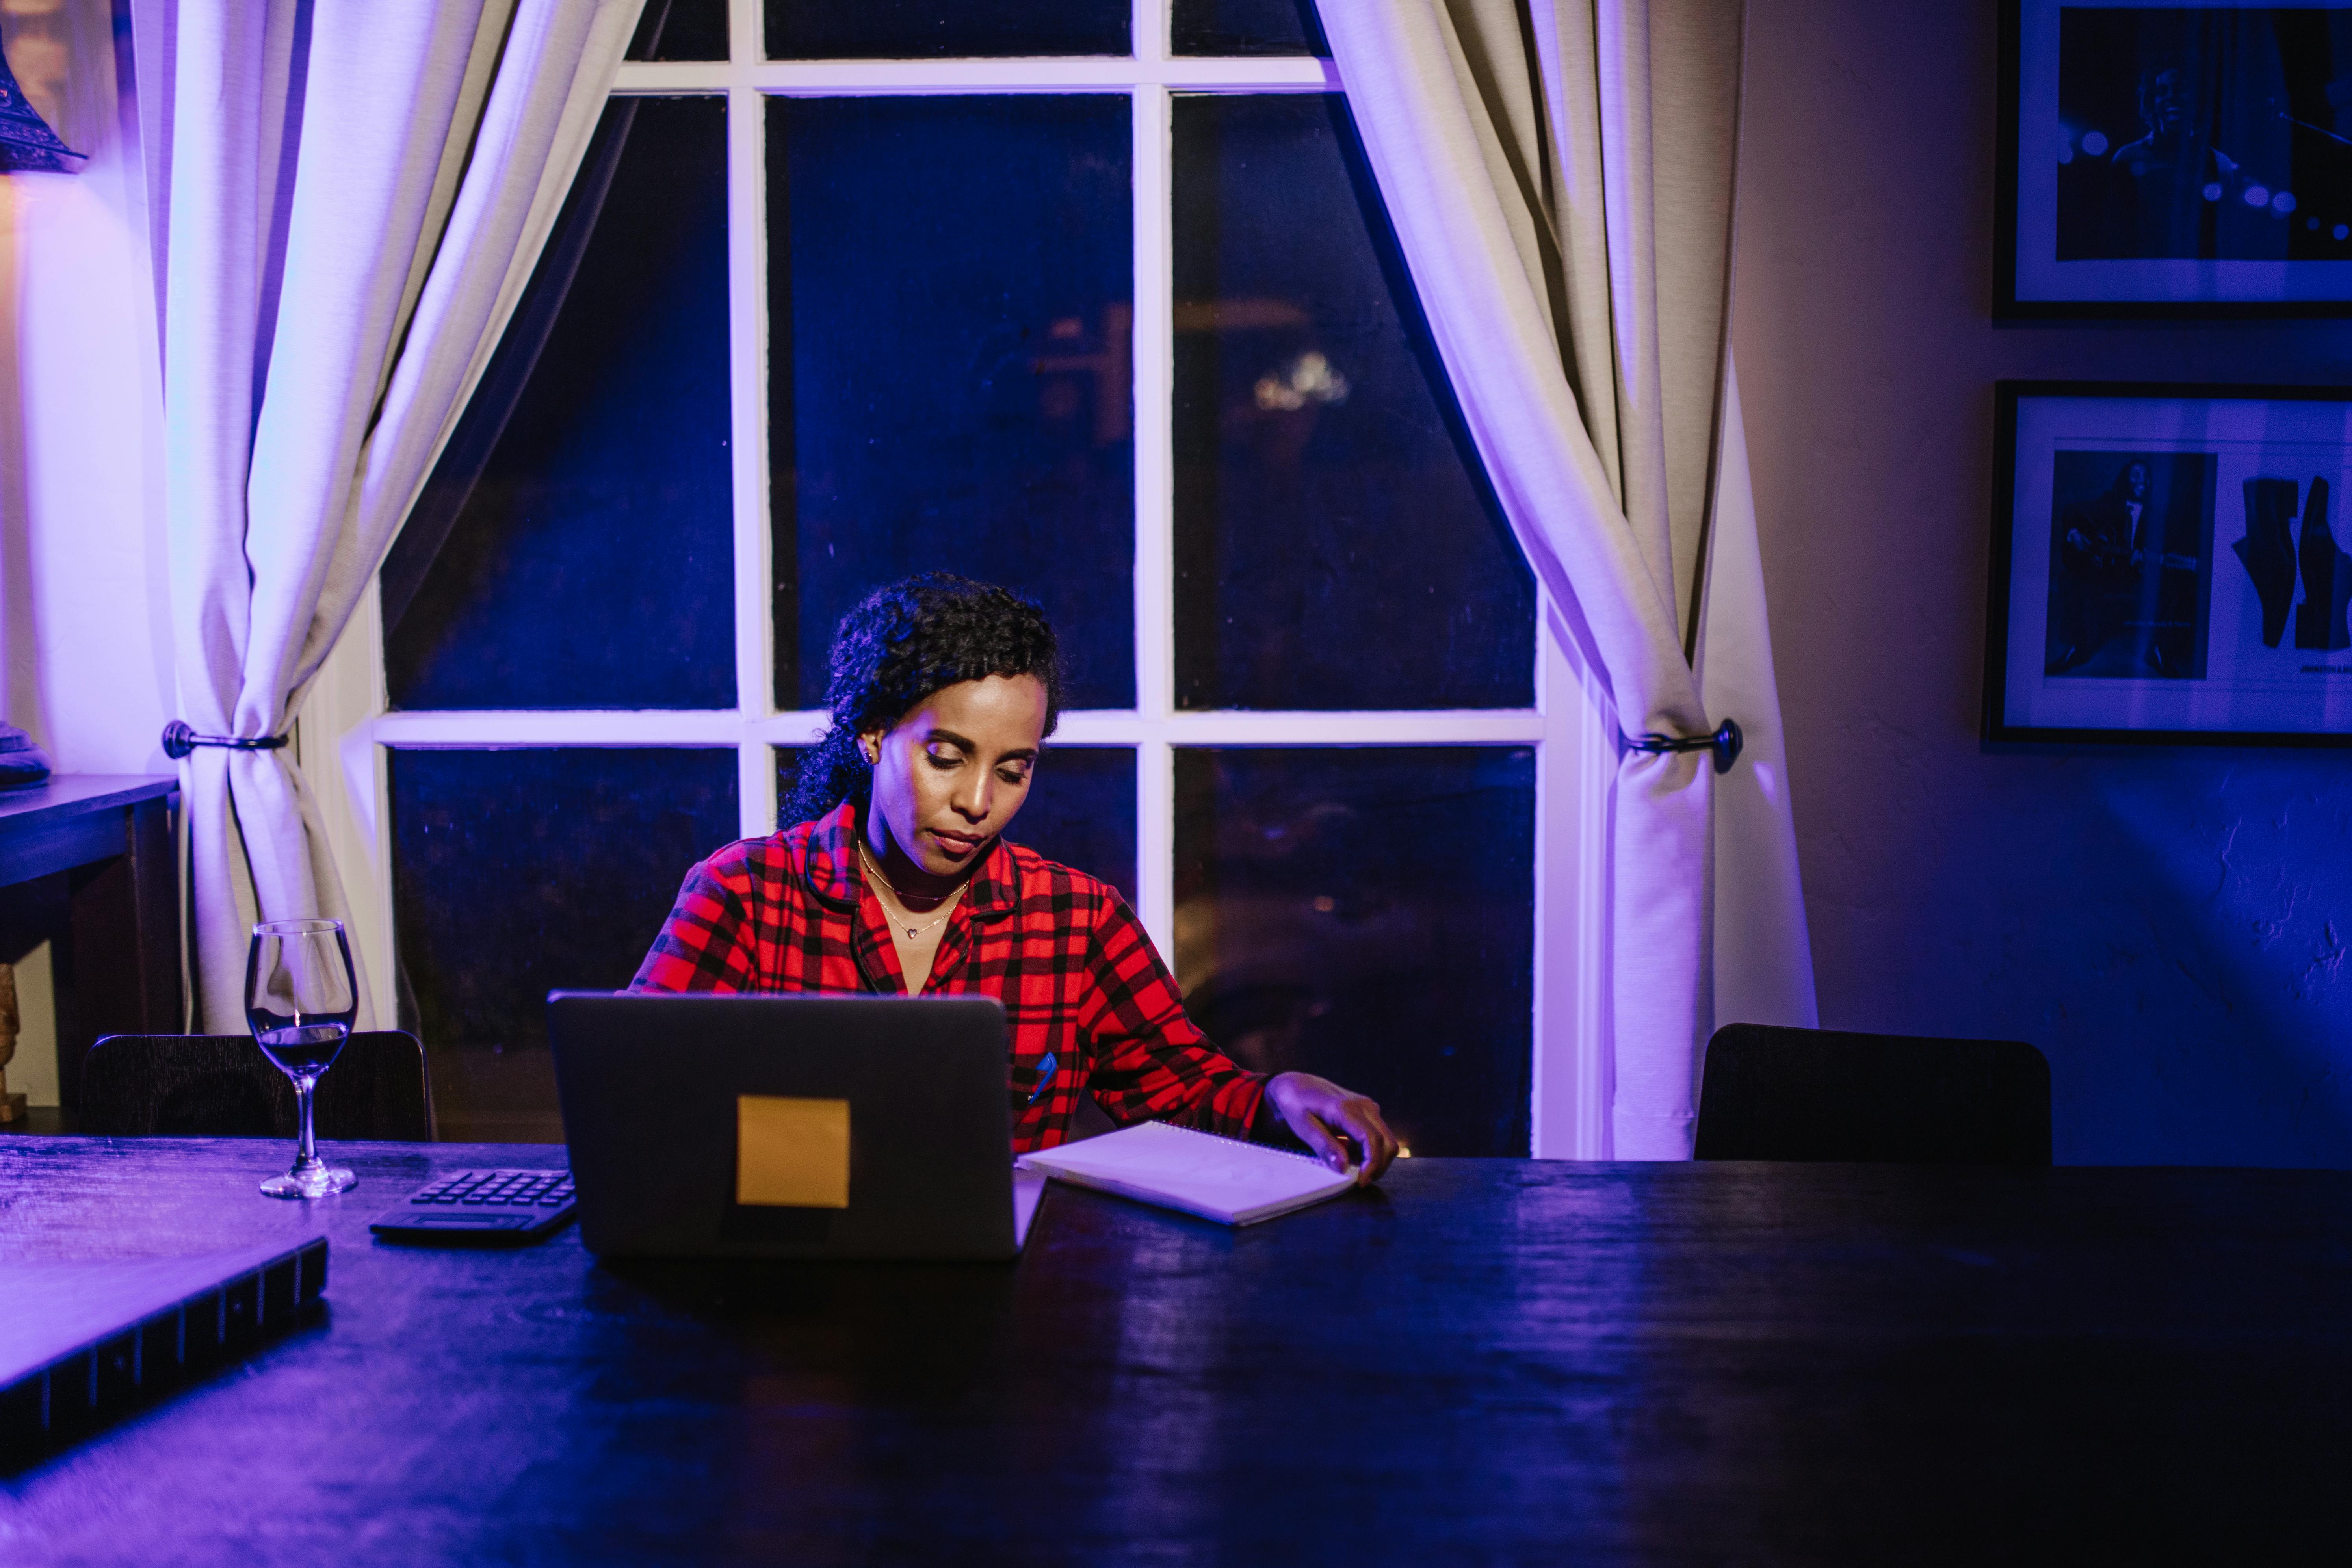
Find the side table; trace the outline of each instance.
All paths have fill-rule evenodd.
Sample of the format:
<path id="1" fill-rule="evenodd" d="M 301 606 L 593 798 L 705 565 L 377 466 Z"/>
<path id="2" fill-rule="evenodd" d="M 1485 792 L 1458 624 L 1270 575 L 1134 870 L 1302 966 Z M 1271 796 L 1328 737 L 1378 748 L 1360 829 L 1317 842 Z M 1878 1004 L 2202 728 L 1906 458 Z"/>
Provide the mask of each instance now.
<path id="1" fill-rule="evenodd" d="M 183 1028 L 179 893 L 172 826 L 178 781 L 172 776 L 58 774 L 38 787 L 0 794 L 0 962 L 16 963 L 45 939 L 52 943 L 60 1100 L 68 1118 L 78 1106 L 81 1062 L 97 1038 L 114 1033 L 177 1033 Z"/>

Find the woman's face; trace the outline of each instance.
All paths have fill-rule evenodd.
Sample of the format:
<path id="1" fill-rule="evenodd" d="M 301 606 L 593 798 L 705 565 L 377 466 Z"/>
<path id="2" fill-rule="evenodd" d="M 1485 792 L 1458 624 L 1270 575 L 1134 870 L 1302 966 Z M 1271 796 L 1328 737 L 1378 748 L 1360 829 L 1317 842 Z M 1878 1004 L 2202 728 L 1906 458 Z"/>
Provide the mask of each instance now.
<path id="1" fill-rule="evenodd" d="M 886 856 L 894 847 L 924 873 L 935 879 L 960 879 L 1013 819 L 1025 800 L 1045 724 L 1046 695 L 1041 680 L 1027 675 L 963 682 L 940 689 L 887 730 L 861 734 L 860 744 L 875 769 L 868 829 L 870 849 Z"/>

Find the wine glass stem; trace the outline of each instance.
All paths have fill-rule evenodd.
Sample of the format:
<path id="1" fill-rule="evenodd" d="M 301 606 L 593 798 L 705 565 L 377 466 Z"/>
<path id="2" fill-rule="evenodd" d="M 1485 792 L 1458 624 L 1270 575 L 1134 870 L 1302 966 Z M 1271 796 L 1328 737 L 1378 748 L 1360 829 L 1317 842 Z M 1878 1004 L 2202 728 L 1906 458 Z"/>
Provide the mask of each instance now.
<path id="1" fill-rule="evenodd" d="M 297 1170 L 307 1169 L 316 1163 L 313 1116 L 313 1102 L 316 1079 L 307 1075 L 295 1075 L 293 1081 L 298 1105 L 298 1147 Z"/>

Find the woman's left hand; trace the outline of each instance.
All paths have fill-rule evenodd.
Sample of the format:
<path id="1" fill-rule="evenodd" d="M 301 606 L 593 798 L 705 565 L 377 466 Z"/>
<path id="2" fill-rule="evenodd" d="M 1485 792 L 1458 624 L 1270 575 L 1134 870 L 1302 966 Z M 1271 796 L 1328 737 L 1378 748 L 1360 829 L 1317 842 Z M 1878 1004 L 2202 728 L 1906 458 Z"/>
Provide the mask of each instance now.
<path id="1" fill-rule="evenodd" d="M 1268 1080 L 1265 1090 L 1287 1124 L 1306 1144 L 1336 1171 L 1345 1171 L 1351 1160 L 1342 1139 L 1351 1139 L 1363 1153 L 1356 1173 L 1358 1185 L 1371 1184 L 1385 1172 L 1401 1146 L 1383 1121 L 1376 1102 L 1316 1075 L 1286 1071 Z"/>

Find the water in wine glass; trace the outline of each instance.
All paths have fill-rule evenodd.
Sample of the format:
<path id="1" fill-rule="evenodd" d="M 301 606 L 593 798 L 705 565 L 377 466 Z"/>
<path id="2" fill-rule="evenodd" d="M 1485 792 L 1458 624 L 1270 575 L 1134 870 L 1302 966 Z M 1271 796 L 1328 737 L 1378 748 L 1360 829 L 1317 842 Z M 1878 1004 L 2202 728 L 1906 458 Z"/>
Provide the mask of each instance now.
<path id="1" fill-rule="evenodd" d="M 348 1024 L 302 1022 L 265 1026 L 257 1023 L 253 1030 L 257 1043 L 274 1064 L 290 1078 L 306 1076 L 315 1079 L 331 1067 L 350 1036 Z"/>
<path id="2" fill-rule="evenodd" d="M 338 921 L 307 920 L 260 923 L 253 928 L 246 986 L 247 1021 L 259 1049 L 292 1081 L 297 1099 L 298 1155 L 291 1170 L 261 1184 L 269 1196 L 313 1198 L 346 1189 L 357 1180 L 351 1171 L 331 1168 L 316 1154 L 312 1100 L 319 1079 L 331 1068 L 347 1040 L 357 1016 L 356 978 L 345 932 Z"/>

